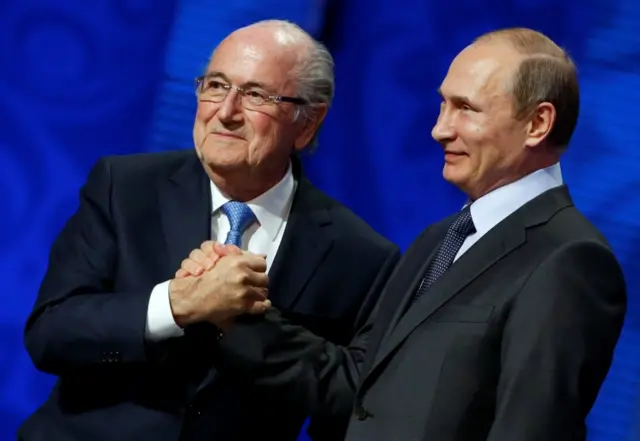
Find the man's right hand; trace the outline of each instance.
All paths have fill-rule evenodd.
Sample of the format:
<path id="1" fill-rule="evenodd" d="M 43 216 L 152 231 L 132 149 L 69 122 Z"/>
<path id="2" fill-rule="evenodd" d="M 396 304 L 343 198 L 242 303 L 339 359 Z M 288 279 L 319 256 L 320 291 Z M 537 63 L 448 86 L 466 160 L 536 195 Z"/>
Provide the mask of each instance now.
<path id="1" fill-rule="evenodd" d="M 268 277 L 266 273 L 266 261 L 264 257 L 242 252 L 238 250 L 228 250 L 228 254 L 223 257 L 209 255 L 211 262 L 204 267 L 211 267 L 197 276 L 177 277 L 171 281 L 169 286 L 171 306 L 175 321 L 179 326 L 183 327 L 196 322 L 208 321 L 218 325 L 227 323 L 237 315 L 248 313 L 261 314 L 270 306 L 267 296 Z"/>

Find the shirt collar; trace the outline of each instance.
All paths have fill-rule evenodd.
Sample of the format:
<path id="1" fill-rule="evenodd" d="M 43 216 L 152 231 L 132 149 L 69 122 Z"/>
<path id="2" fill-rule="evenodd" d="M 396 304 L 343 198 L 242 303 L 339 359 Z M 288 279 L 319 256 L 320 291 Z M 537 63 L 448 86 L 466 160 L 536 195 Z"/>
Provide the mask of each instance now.
<path id="1" fill-rule="evenodd" d="M 494 190 L 471 203 L 470 210 L 477 233 L 484 234 L 522 206 L 543 193 L 553 188 L 563 185 L 563 181 L 560 164 L 557 163 L 549 167 L 538 170 L 516 181 Z"/>
<path id="2" fill-rule="evenodd" d="M 283 224 L 291 204 L 295 190 L 296 184 L 292 171 L 292 167 L 290 163 L 287 171 L 284 176 L 277 184 L 267 191 L 254 199 L 247 202 L 247 204 L 255 215 L 259 223 L 265 230 L 271 240 L 274 240 Z M 216 213 L 224 204 L 230 200 L 227 196 L 223 194 L 217 186 L 211 181 L 212 213 Z"/>

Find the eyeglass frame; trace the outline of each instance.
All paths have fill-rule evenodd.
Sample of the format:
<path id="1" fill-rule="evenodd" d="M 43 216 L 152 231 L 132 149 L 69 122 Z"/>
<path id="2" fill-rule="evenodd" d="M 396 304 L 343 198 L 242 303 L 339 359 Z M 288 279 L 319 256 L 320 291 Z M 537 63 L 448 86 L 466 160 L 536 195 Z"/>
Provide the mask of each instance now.
<path id="1" fill-rule="evenodd" d="M 270 103 L 277 104 L 281 102 L 287 102 L 298 105 L 304 105 L 309 104 L 305 99 L 298 97 L 294 97 L 279 95 L 267 95 L 264 99 L 264 103 L 255 106 L 258 107 Z M 215 101 L 209 100 L 212 102 L 219 103 L 225 100 L 232 89 L 237 91 L 240 95 L 244 97 L 247 91 L 246 88 L 237 86 L 221 78 L 219 82 L 226 91 L 225 96 L 219 101 Z M 209 74 L 210 75 L 202 75 L 195 78 L 196 87 L 195 94 L 199 97 L 200 89 L 202 89 L 205 79 L 215 76 Z"/>

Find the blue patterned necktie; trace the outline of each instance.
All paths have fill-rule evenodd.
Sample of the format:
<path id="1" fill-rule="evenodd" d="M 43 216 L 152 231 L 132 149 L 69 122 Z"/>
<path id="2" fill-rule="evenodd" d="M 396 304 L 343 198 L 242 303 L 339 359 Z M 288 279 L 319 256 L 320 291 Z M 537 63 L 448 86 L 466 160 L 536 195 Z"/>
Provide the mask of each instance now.
<path id="1" fill-rule="evenodd" d="M 256 219 L 254 214 L 248 205 L 244 203 L 236 201 L 229 201 L 222 206 L 221 208 L 229 220 L 230 224 L 230 230 L 225 241 L 225 244 L 232 244 L 241 247 L 242 240 L 242 236 L 246 230 Z"/>
<path id="2" fill-rule="evenodd" d="M 444 239 L 440 244 L 436 255 L 431 262 L 421 283 L 413 299 L 413 302 L 426 293 L 436 280 L 443 275 L 452 264 L 467 236 L 476 232 L 473 222 L 469 206 L 466 206 L 458 215 L 449 227 Z"/>

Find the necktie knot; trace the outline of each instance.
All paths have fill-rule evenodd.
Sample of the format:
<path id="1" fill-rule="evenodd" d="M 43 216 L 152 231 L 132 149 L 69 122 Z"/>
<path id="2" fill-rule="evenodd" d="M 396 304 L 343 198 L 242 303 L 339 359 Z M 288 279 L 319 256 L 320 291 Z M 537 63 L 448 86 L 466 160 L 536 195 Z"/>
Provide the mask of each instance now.
<path id="1" fill-rule="evenodd" d="M 423 279 L 417 291 L 414 296 L 413 301 L 416 300 L 428 291 L 432 284 L 442 276 L 454 262 L 455 257 L 461 248 L 467 236 L 476 232 L 471 215 L 469 206 L 466 206 L 458 215 L 450 225 L 444 238 L 440 244 L 436 254 L 431 262 Z"/>
<path id="2" fill-rule="evenodd" d="M 243 234 L 246 230 L 255 220 L 255 215 L 246 203 L 235 201 L 229 201 L 222 206 L 221 208 L 229 220 L 230 226 L 230 231 L 224 244 L 233 244 L 239 247 L 241 246 L 241 239 Z"/>
<path id="3" fill-rule="evenodd" d="M 476 232 L 475 226 L 471 215 L 469 205 L 461 211 L 457 217 L 453 222 L 449 228 L 453 230 L 459 234 L 465 237 L 472 234 Z"/>

